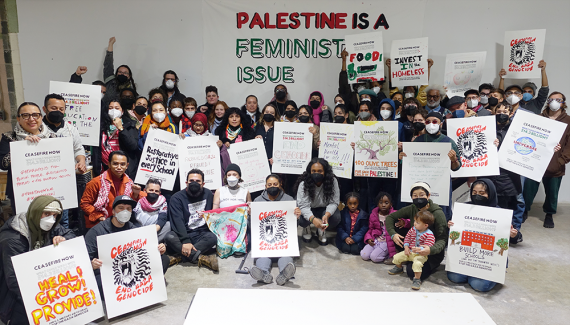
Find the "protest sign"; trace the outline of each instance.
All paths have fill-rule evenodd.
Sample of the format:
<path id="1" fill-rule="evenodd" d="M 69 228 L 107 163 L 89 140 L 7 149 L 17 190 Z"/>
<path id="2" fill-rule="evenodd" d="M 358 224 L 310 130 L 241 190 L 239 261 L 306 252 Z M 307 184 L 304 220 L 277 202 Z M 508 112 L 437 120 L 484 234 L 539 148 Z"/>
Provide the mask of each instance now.
<path id="1" fill-rule="evenodd" d="M 495 116 L 485 116 L 483 117 L 461 118 L 447 119 L 447 134 L 457 145 L 462 165 L 458 171 L 451 171 L 452 177 L 464 177 L 487 176 L 499 175 L 499 166 L 498 149 L 493 142 L 497 138 L 496 129 L 496 121 Z"/>
<path id="2" fill-rule="evenodd" d="M 64 122 L 70 124 L 78 129 L 82 144 L 92 146 L 99 146 L 100 142 L 100 127 L 101 105 L 101 87 L 94 85 L 65 82 L 50 81 L 49 93 L 53 93 L 61 95 L 65 100 L 66 105 L 65 118 Z"/>
<path id="3" fill-rule="evenodd" d="M 15 199 L 16 213 L 26 212 L 31 201 L 39 195 L 49 195 L 59 199 L 64 209 L 76 208 L 78 206 L 73 145 L 71 136 L 61 138 L 43 139 L 38 143 L 33 143 L 29 141 L 16 141 L 10 142 L 12 181 L 13 185 L 14 197 L 9 199 Z"/>
<path id="4" fill-rule="evenodd" d="M 541 70 L 538 66 L 539 61 L 543 59 L 543 54 L 545 42 L 546 29 L 539 30 L 507 31 L 505 33 L 504 50 L 503 54 L 504 58 L 503 63 L 503 67 L 507 73 L 506 77 L 518 79 L 537 78 L 541 78 Z"/>
<path id="5" fill-rule="evenodd" d="M 178 145 L 181 141 L 179 135 L 164 131 L 151 128 L 148 133 L 139 164 L 138 170 L 135 179 L 135 183 L 145 185 L 150 177 L 162 181 L 161 189 L 165 190 L 173 190 L 174 185 L 178 170 L 179 161 L 178 156 Z"/>
<path id="6" fill-rule="evenodd" d="M 304 123 L 298 123 L 276 122 L 274 128 L 273 164 L 272 169 L 273 173 L 298 174 L 302 174 L 305 170 L 308 163 L 311 159 L 313 136 L 308 130 L 314 124 Z"/>
<path id="7" fill-rule="evenodd" d="M 180 182 L 181 189 L 185 189 L 188 172 L 194 168 L 199 169 L 204 173 L 204 187 L 214 191 L 222 186 L 221 175 L 221 170 L 220 149 L 217 144 L 218 136 L 195 136 L 193 137 L 186 137 L 178 146 L 179 150 Z"/>
<path id="8" fill-rule="evenodd" d="M 158 242 L 155 225 L 149 226 L 98 236 L 97 241 L 99 259 L 103 262 L 100 271 L 108 319 L 154 304 L 167 300 L 167 295 L 160 254 L 158 250 Z"/>
<path id="9" fill-rule="evenodd" d="M 297 218 L 294 213 L 296 206 L 296 201 L 275 201 L 271 202 L 251 202 L 251 232 L 252 244 L 251 249 L 253 258 L 267 257 L 299 256 L 299 249 L 297 233 Z"/>
<path id="10" fill-rule="evenodd" d="M 77 325 L 86 324 L 104 315 L 102 300 L 92 269 L 91 262 L 82 236 L 61 243 L 57 246 L 52 245 L 12 257 L 12 262 L 29 323 L 34 325 L 61 324 Z"/>
<path id="11" fill-rule="evenodd" d="M 461 203 L 454 203 L 452 222 L 455 224 L 450 228 L 445 270 L 482 279 L 504 284 L 509 244 L 511 222 L 513 212 L 512 210 Z"/>
<path id="12" fill-rule="evenodd" d="M 540 183 L 554 153 L 554 148 L 559 142 L 566 129 L 567 124 L 553 120 L 519 109 L 516 113 L 507 133 L 501 145 L 499 152 L 499 163 L 501 167 L 523 176 L 530 178 Z"/>
<path id="13" fill-rule="evenodd" d="M 345 38 L 346 49 L 348 53 L 347 61 L 347 70 L 348 80 L 351 84 L 368 81 L 384 81 L 383 44 L 382 32 L 374 32 L 365 34 L 347 35 Z"/>
<path id="14" fill-rule="evenodd" d="M 449 206 L 450 178 L 450 168 L 451 162 L 447 154 L 451 149 L 451 143 L 403 142 L 403 151 L 407 156 L 403 158 L 402 165 L 401 202 L 412 202 L 410 191 L 411 187 L 414 183 L 419 181 L 428 183 L 431 189 L 431 200 L 439 205 L 445 206 Z"/>
<path id="15" fill-rule="evenodd" d="M 327 160 L 336 176 L 349 179 L 352 179 L 352 174 L 354 151 L 351 146 L 351 144 L 354 140 L 354 125 L 333 123 L 321 123 L 320 128 L 320 139 L 321 143 L 319 149 L 319 157 Z"/>
<path id="16" fill-rule="evenodd" d="M 451 54 L 447 54 L 446 59 L 444 80 L 444 84 L 447 88 L 447 97 L 459 96 L 463 97 L 466 91 L 472 89 L 477 89 L 481 83 L 483 72 L 485 65 L 487 51 L 482 52 L 459 53 Z"/>
<path id="17" fill-rule="evenodd" d="M 210 231 L 217 237 L 217 253 L 220 258 L 225 258 L 237 252 L 242 253 L 246 253 L 246 238 L 248 213 L 246 204 L 242 204 L 233 206 L 205 211 L 202 214 Z"/>
<path id="18" fill-rule="evenodd" d="M 355 169 L 354 176 L 369 177 L 398 178 L 398 150 L 397 146 L 398 140 L 398 121 L 355 121 Z"/>
<path id="19" fill-rule="evenodd" d="M 228 150 L 231 161 L 239 166 L 243 166 L 241 179 L 245 182 L 240 185 L 248 189 L 250 193 L 263 190 L 265 189 L 265 179 L 270 173 L 269 163 L 264 144 L 262 139 L 254 139 L 248 141 L 232 144 Z"/>
<path id="20" fill-rule="evenodd" d="M 391 54 L 391 79 L 393 87 L 415 86 L 428 84 L 428 37 L 414 39 L 398 40 L 392 41 Z"/>
<path id="21" fill-rule="evenodd" d="M 460 186 L 454 190 L 453 189 L 452 196 L 452 208 L 456 202 L 462 203 L 466 203 L 471 201 L 471 196 L 470 183 L 469 185 L 467 181 Z"/>

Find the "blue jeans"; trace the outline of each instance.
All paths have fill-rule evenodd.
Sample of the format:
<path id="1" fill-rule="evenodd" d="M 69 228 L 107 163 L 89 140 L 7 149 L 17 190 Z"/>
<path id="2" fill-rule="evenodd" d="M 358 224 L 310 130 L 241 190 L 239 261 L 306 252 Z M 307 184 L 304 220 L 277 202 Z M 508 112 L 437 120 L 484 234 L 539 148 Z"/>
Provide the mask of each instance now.
<path id="1" fill-rule="evenodd" d="M 456 283 L 468 283 L 474 290 L 482 292 L 487 292 L 494 288 L 497 283 L 488 280 L 484 280 L 479 278 L 474 277 L 447 271 L 447 276 L 450 281 Z"/>
<path id="2" fill-rule="evenodd" d="M 516 208 L 513 212 L 512 224 L 515 229 L 520 230 L 523 220 L 523 215 L 525 211 L 525 203 L 523 195 L 523 193 L 519 193 L 516 198 L 517 201 Z"/>

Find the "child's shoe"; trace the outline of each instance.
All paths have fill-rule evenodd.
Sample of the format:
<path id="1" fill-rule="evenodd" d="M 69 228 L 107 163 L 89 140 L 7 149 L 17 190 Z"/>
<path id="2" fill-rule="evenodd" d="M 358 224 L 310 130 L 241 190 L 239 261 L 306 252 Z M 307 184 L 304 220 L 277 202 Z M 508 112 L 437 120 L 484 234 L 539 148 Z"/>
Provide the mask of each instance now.
<path id="1" fill-rule="evenodd" d="M 413 290 L 419 290 L 421 286 L 421 280 L 419 279 L 414 278 L 413 280 L 412 287 Z"/>
<path id="2" fill-rule="evenodd" d="M 403 268 L 396 266 L 395 266 L 387 272 L 391 275 L 396 275 L 402 273 L 403 273 Z"/>

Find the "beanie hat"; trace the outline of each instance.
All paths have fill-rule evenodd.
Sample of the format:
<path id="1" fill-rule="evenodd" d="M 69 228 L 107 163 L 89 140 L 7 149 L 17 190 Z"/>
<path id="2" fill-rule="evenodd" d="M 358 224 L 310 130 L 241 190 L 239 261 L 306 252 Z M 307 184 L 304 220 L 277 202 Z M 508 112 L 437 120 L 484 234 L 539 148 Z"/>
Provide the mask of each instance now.
<path id="1" fill-rule="evenodd" d="M 59 214 L 61 214 L 63 210 L 62 209 L 60 204 L 59 201 L 53 201 L 47 205 L 43 210 L 43 212 L 53 212 Z"/>
<path id="2" fill-rule="evenodd" d="M 410 189 L 410 196 L 412 196 L 412 190 L 417 187 L 420 187 L 426 190 L 429 195 L 431 193 L 431 189 L 429 185 L 425 182 L 422 182 L 420 181 L 418 182 L 413 183 Z"/>
<path id="3" fill-rule="evenodd" d="M 533 94 L 536 94 L 537 85 L 536 87 L 535 83 L 531 82 L 529 82 L 525 83 L 522 87 L 523 89 L 527 87 L 529 87 L 533 89 Z"/>
<path id="4" fill-rule="evenodd" d="M 241 170 L 239 166 L 236 164 L 232 163 L 228 165 L 225 171 L 226 176 L 228 172 L 231 171 L 236 171 L 241 178 Z"/>
<path id="5" fill-rule="evenodd" d="M 441 113 L 434 111 L 430 112 L 427 116 L 427 118 L 431 117 L 435 117 L 439 119 L 440 122 L 443 121 L 443 117 Z"/>

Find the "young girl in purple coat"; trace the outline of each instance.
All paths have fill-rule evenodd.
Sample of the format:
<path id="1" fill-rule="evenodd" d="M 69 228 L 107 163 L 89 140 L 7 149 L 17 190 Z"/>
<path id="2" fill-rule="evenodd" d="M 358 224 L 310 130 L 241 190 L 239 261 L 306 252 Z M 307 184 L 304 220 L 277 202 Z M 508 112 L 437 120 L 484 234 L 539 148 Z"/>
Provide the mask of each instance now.
<path id="1" fill-rule="evenodd" d="M 372 210 L 369 219 L 369 228 L 364 238 L 365 246 L 361 251 L 360 254 L 363 260 L 371 260 L 376 263 L 384 262 L 386 264 L 391 264 L 392 258 L 397 252 L 396 251 L 395 246 L 385 227 L 385 220 L 388 215 L 396 211 L 392 205 L 392 199 L 391 195 L 385 192 L 381 192 L 376 196 L 377 207 Z"/>

